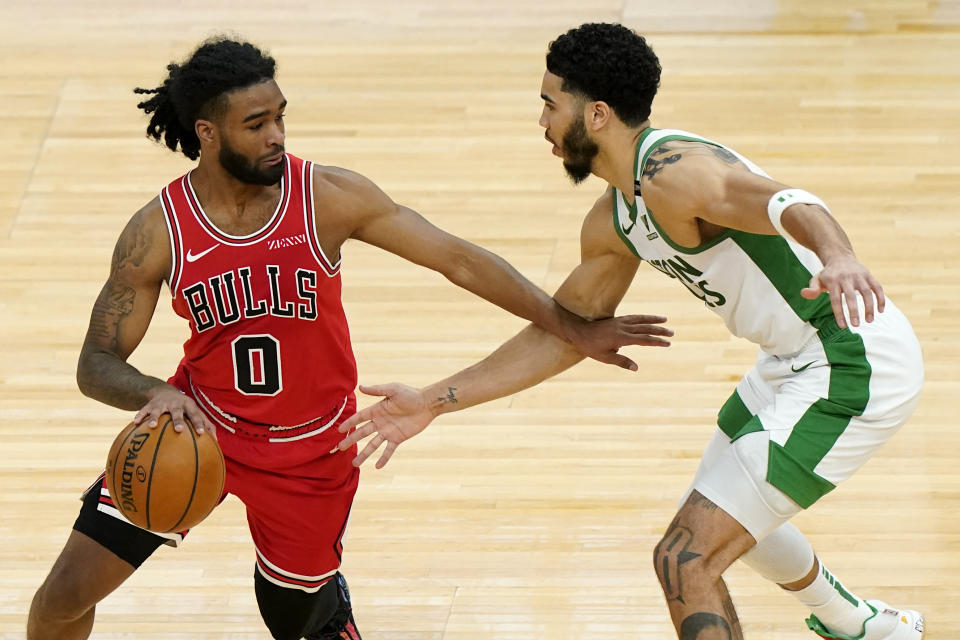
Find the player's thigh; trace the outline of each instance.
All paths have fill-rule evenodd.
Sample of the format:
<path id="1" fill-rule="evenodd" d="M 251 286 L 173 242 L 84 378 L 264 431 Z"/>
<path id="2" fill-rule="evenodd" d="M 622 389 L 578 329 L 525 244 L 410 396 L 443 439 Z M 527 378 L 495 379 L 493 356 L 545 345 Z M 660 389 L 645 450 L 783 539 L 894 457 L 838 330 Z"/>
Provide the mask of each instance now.
<path id="1" fill-rule="evenodd" d="M 257 458 L 283 471 L 270 471 L 243 464 L 234 464 L 230 470 L 230 491 L 245 503 L 249 527 L 256 551 L 257 570 L 266 580 L 284 587 L 314 593 L 336 573 L 340 566 L 344 536 L 360 472 L 352 465 L 352 454 L 338 451 L 331 453 L 329 439 L 309 438 L 300 441 L 279 443 L 259 442 L 234 443 L 244 448 L 243 454 L 248 457 L 255 453 Z M 291 463 L 291 456 L 295 451 L 297 459 Z"/>
<path id="2" fill-rule="evenodd" d="M 58 614 L 68 618 L 81 615 L 95 605 L 112 592 L 130 576 L 136 568 L 96 541 L 74 529 L 68 538 L 67 542 L 38 593 L 38 605 L 45 610 L 53 610 Z"/>
<path id="3" fill-rule="evenodd" d="M 166 539 L 134 526 L 118 515 L 113 515 L 100 508 L 104 490 L 102 478 L 88 490 L 83 499 L 81 509 L 66 543 L 38 594 L 38 603 L 42 608 L 54 606 L 63 615 L 82 613 L 104 598 L 125 581 Z"/>

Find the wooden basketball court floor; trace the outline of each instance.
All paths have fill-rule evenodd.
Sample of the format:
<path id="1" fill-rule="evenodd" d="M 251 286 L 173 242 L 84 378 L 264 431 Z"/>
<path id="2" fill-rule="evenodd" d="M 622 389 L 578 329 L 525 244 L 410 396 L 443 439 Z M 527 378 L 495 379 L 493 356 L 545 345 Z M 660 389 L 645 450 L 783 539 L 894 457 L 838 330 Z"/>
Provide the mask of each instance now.
<path id="1" fill-rule="evenodd" d="M 183 57 L 208 34 L 233 31 L 269 49 L 279 62 L 279 82 L 289 100 L 287 149 L 307 158 L 358 170 L 439 225 L 500 253 L 546 290 L 554 290 L 577 261 L 578 222 L 603 187 L 596 179 L 574 190 L 541 136 L 539 86 L 546 44 L 567 28 L 589 21 L 620 21 L 648 35 L 665 69 L 654 111 L 654 126 L 685 128 L 724 142 L 756 161 L 779 180 L 814 191 L 829 202 L 863 258 L 914 324 L 926 354 L 926 392 L 914 419 L 853 479 L 797 519 L 829 566 L 853 591 L 926 611 L 930 640 L 956 639 L 960 556 L 960 439 L 957 420 L 960 296 L 957 242 L 960 232 L 960 1 L 703 0 L 463 1 L 167 2 L 3 0 L 0 13 L 0 638 L 21 638 L 29 601 L 62 546 L 78 507 L 77 495 L 98 473 L 112 437 L 131 416 L 82 397 L 73 381 L 75 362 L 92 303 L 107 272 L 112 244 L 128 217 L 190 163 L 145 140 L 133 86 L 157 86 L 167 62 Z M 637 375 L 588 362 L 534 389 L 439 420 L 421 437 L 403 446 L 386 470 L 364 469 L 348 535 L 343 567 L 353 589 L 358 625 L 367 639 L 673 638 L 667 612 L 651 566 L 652 550 L 690 479 L 719 407 L 755 356 L 752 345 L 729 337 L 719 321 L 674 283 L 644 266 L 620 311 L 665 313 L 677 334 L 670 350 L 629 349 L 642 365 Z M 357 242 L 344 247 L 344 295 L 363 382 L 427 384 L 484 356 L 525 324 L 430 273 Z M 253 553 L 241 504 L 231 498 L 176 550 L 164 549 L 98 609 L 95 639 L 266 638 L 252 591 Z M 739 565 L 727 576 L 748 639 L 808 639 L 801 606 Z M 172 373 L 187 331 L 163 298 L 149 333 L 131 361 L 154 376 Z"/>

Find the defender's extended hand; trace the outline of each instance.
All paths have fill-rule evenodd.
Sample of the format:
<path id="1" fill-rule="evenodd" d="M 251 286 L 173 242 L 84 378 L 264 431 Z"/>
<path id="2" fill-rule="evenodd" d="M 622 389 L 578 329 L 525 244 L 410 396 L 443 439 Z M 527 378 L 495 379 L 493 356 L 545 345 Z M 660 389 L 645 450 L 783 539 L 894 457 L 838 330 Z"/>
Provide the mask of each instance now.
<path id="1" fill-rule="evenodd" d="M 863 299 L 865 322 L 874 321 L 874 308 L 878 314 L 883 312 L 885 304 L 885 297 L 882 287 L 865 266 L 852 256 L 842 256 L 829 261 L 819 273 L 813 276 L 807 288 L 802 289 L 801 294 L 803 298 L 814 299 L 824 292 L 828 293 L 837 324 L 841 328 L 846 328 L 847 324 L 844 316 L 843 307 L 845 303 L 849 312 L 850 322 L 855 328 L 860 322 L 857 294 Z M 873 300 L 876 296 L 876 306 Z"/>
<path id="2" fill-rule="evenodd" d="M 571 343 L 583 354 L 598 361 L 635 371 L 639 368 L 634 361 L 618 353 L 620 347 L 630 345 L 668 347 L 670 342 L 658 336 L 673 337 L 673 331 L 661 325 L 667 321 L 667 317 L 650 315 L 628 315 L 589 322 L 582 325 L 577 335 L 571 337 Z"/>
<path id="3" fill-rule="evenodd" d="M 424 430 L 436 416 L 421 392 L 411 387 L 398 383 L 372 386 L 360 385 L 359 390 L 368 395 L 384 396 L 383 400 L 360 411 L 339 425 L 338 430 L 342 433 L 350 433 L 337 445 L 339 450 L 344 451 L 368 436 L 375 434 L 353 461 L 354 466 L 359 466 L 386 441 L 386 446 L 375 466 L 380 469 L 387 463 L 399 444 Z"/>

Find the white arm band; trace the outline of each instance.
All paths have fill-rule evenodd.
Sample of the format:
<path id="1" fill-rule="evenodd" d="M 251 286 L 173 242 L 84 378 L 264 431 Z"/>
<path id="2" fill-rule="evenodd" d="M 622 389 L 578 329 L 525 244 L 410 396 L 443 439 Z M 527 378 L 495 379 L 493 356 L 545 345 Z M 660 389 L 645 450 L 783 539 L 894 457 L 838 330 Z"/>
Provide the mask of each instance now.
<path id="1" fill-rule="evenodd" d="M 774 194 L 768 202 L 767 210 L 770 221 L 779 234 L 793 242 L 798 242 L 784 227 L 781 220 L 783 212 L 791 205 L 800 203 L 805 204 L 811 204 L 819 206 L 829 213 L 829 209 L 822 200 L 810 192 L 800 189 L 783 189 Z"/>

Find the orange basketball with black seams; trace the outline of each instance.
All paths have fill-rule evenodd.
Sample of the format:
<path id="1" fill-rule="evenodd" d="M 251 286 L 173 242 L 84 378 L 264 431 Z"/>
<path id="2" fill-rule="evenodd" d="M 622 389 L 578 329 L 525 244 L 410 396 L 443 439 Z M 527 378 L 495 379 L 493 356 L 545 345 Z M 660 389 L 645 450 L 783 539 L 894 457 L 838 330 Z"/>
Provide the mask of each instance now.
<path id="1" fill-rule="evenodd" d="M 142 528 L 159 533 L 179 532 L 191 528 L 204 519 L 216 506 L 222 497 L 225 479 L 225 469 L 223 455 L 214 437 L 207 432 L 198 437 L 187 419 L 187 427 L 178 433 L 169 412 L 160 416 L 156 427 L 150 428 L 145 421 L 139 425 L 131 423 L 118 435 L 111 446 L 106 465 L 107 488 L 117 509 L 132 523 Z"/>

